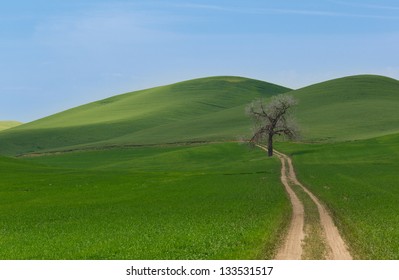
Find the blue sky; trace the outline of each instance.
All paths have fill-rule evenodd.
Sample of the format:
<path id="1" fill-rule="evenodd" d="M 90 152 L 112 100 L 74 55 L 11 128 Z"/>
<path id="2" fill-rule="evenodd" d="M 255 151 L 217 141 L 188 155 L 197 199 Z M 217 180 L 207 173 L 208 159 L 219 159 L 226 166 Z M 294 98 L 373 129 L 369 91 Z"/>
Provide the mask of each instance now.
<path id="1" fill-rule="evenodd" d="M 350 75 L 368 73 L 384 75 L 399 79 L 399 3 L 395 0 L 301 0 L 258 0 L 201 1 L 197 0 L 146 1 L 68 0 L 2 1 L 0 1 L 0 120 L 17 120 L 28 122 L 75 106 L 121 93 L 199 77 L 219 75 L 237 75 L 259 79 L 295 88 L 330 79 Z"/>

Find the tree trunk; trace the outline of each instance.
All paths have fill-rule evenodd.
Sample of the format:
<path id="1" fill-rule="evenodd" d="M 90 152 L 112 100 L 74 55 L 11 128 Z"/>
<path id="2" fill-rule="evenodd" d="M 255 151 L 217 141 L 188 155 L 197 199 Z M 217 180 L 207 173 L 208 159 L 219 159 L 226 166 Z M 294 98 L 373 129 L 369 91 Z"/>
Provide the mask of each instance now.
<path id="1" fill-rule="evenodd" d="M 268 156 L 271 157 L 273 156 L 273 134 L 269 134 L 268 137 Z"/>

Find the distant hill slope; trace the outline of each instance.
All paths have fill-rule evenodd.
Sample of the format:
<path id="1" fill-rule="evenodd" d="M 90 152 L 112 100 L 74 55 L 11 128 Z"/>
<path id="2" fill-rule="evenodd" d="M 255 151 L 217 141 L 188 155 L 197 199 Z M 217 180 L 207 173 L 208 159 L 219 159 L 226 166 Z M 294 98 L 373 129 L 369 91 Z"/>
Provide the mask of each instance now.
<path id="1" fill-rule="evenodd" d="M 78 149 L 90 147 L 100 148 L 115 145 L 135 145 L 198 141 L 214 141 L 233 140 L 242 135 L 249 136 L 251 123 L 244 111 L 245 106 L 253 100 L 260 97 L 268 98 L 276 94 L 288 92 L 298 98 L 299 102 L 296 114 L 301 127 L 304 141 L 341 141 L 371 138 L 399 132 L 399 81 L 386 77 L 371 75 L 359 75 L 327 81 L 292 91 L 284 87 L 256 80 L 239 77 L 214 77 L 198 79 L 119 95 L 68 110 L 42 119 L 0 132 L 0 154 L 9 155 L 56 150 Z"/>
<path id="2" fill-rule="evenodd" d="M 290 89 L 261 81 L 238 77 L 211 77 L 188 81 L 120 95 L 81 106 L 23 125 L 0 134 L 0 154 L 13 155 L 22 153 L 74 148 L 89 146 L 102 146 L 126 144 L 147 144 L 192 141 L 233 139 L 242 134 L 247 134 L 250 128 L 250 120 L 245 116 L 244 109 L 246 104 L 259 97 L 269 97 L 273 95 L 289 91 Z"/>
<path id="3" fill-rule="evenodd" d="M 16 121 L 0 121 L 0 131 L 8 129 L 14 127 L 21 125 L 23 123 Z"/>
<path id="4" fill-rule="evenodd" d="M 360 75 L 341 78 L 324 82 L 293 91 L 292 94 L 299 99 L 299 104 L 296 113 L 301 126 L 304 140 L 321 141 L 336 141 L 362 139 L 370 138 L 389 134 L 399 132 L 399 81 L 397 80 L 385 77 L 372 75 Z"/>

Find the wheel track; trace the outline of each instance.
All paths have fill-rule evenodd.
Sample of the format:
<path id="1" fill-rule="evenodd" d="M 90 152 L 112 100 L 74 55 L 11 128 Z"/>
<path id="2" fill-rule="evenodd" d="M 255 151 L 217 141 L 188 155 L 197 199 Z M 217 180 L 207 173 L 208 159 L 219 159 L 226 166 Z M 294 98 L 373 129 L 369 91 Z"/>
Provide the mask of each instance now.
<path id="1" fill-rule="evenodd" d="M 290 225 L 287 233 L 284 239 L 282 246 L 280 246 L 275 258 L 279 260 L 300 260 L 302 255 L 302 242 L 305 236 L 304 231 L 304 208 L 302 203 L 291 187 L 287 175 L 287 166 L 286 162 L 283 157 L 278 155 L 281 162 L 281 180 L 290 199 L 292 206 L 292 212 Z M 260 145 L 256 145 L 260 148 L 267 151 L 266 147 Z"/>
<path id="2" fill-rule="evenodd" d="M 296 260 L 301 259 L 302 251 L 302 242 L 304 238 L 304 216 L 305 214 L 303 205 L 289 184 L 293 184 L 301 187 L 316 205 L 320 216 L 320 221 L 324 234 L 323 234 L 328 248 L 326 248 L 327 253 L 327 258 L 333 260 L 351 260 L 352 256 L 349 252 L 345 243 L 326 208 L 313 193 L 308 190 L 304 185 L 300 183 L 296 176 L 293 166 L 291 158 L 284 154 L 274 150 L 274 152 L 280 160 L 282 165 L 281 170 L 281 180 L 289 196 L 293 209 L 290 227 L 282 245 L 279 249 L 276 255 L 276 259 Z M 258 147 L 266 151 L 267 151 L 267 148 L 259 144 Z"/>

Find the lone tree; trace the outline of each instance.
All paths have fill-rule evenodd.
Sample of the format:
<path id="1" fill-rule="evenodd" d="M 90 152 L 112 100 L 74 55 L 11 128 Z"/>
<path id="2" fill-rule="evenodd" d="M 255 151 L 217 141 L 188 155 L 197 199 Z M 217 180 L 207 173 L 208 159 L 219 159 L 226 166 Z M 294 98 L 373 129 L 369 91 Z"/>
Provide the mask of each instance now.
<path id="1" fill-rule="evenodd" d="M 247 113 L 254 121 L 253 137 L 249 140 L 251 144 L 256 144 L 262 142 L 262 140 L 267 139 L 268 156 L 271 157 L 273 154 L 273 137 L 276 135 L 284 135 L 291 139 L 295 139 L 298 135 L 298 129 L 292 117 L 292 109 L 298 102 L 291 96 L 283 94 L 279 94 L 271 98 L 271 99 L 267 104 L 262 100 L 256 100 L 246 107 Z"/>

